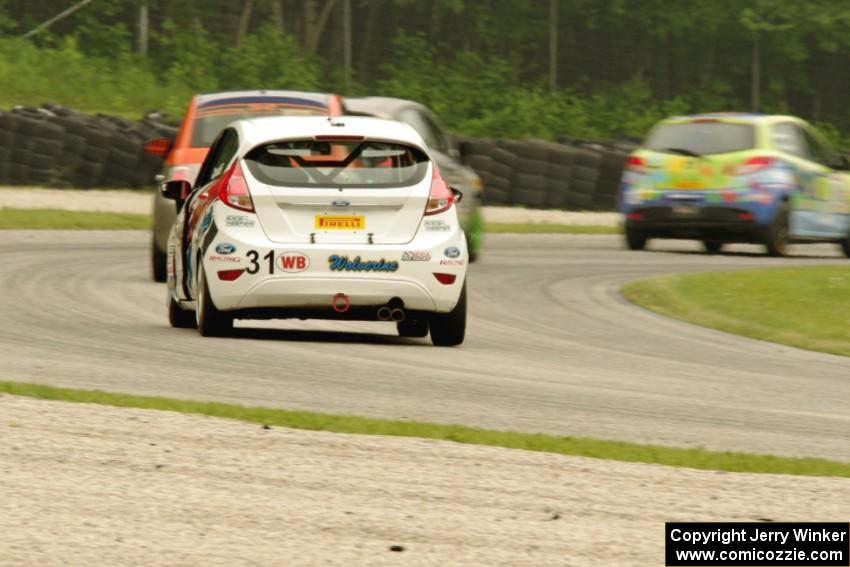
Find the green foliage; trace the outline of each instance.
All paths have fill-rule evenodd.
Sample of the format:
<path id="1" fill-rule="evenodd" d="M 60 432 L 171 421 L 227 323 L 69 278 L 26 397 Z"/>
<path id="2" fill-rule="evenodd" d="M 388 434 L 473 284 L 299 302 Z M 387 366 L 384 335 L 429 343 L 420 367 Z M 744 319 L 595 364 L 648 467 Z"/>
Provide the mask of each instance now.
<path id="1" fill-rule="evenodd" d="M 0 81 L 4 86 L 0 94 L 0 105 L 7 107 L 17 104 L 40 104 L 44 102 L 59 103 L 85 111 L 96 111 L 139 114 L 147 109 L 163 107 L 162 91 L 158 78 L 143 65 L 126 53 L 112 58 L 87 56 L 80 52 L 76 38 L 66 36 L 56 48 L 38 48 L 28 41 L 20 39 L 0 39 Z M 180 97 L 184 104 L 193 91 L 182 84 Z M 165 107 L 178 115 L 183 111 L 181 106 Z"/>
<path id="2" fill-rule="evenodd" d="M 319 75 L 316 63 L 299 50 L 292 37 L 283 33 L 272 25 L 268 24 L 261 27 L 258 31 L 243 38 L 241 45 L 232 47 L 224 52 L 218 72 L 220 86 L 225 90 L 268 88 L 307 90 L 314 90 L 319 88 Z"/>
<path id="3" fill-rule="evenodd" d="M 829 137 L 842 144 L 850 132 L 850 118 L 844 98 L 850 70 L 845 64 L 850 51 L 850 4 L 828 0 L 793 1 L 787 0 L 691 0 L 682 3 L 665 0 L 558 0 L 557 91 L 549 91 L 549 3 L 496 0 L 359 0 L 353 4 L 353 77 L 346 94 L 399 96 L 418 100 L 432 107 L 452 131 L 478 136 L 551 138 L 561 135 L 588 137 L 642 136 L 654 121 L 669 114 L 750 109 L 752 58 L 757 45 L 761 70 L 760 100 L 763 111 L 793 114 L 827 126 Z M 0 104 L 38 104 L 45 101 L 62 102 L 82 109 L 134 114 L 157 107 L 179 116 L 191 94 L 227 89 L 286 88 L 340 92 L 346 86 L 343 69 L 342 9 L 330 0 L 233 2 L 215 0 L 145 0 L 150 9 L 150 47 L 147 59 L 134 54 L 139 3 L 125 0 L 98 0 L 36 35 L 31 42 L 0 38 L 0 78 L 5 79 Z M 0 0 L 0 37 L 17 37 L 67 7 L 66 0 Z"/>

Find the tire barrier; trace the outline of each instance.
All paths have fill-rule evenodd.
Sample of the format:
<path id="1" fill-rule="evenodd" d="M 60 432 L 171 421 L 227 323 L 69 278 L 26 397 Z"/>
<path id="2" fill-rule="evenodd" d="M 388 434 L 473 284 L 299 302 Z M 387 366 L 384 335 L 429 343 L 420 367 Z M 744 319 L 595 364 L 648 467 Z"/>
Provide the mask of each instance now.
<path id="1" fill-rule="evenodd" d="M 8 112 L 0 111 L 0 184 L 87 188 L 137 188 L 151 186 L 162 167 L 162 159 L 144 152 L 144 143 L 152 138 L 163 137 L 174 138 L 177 129 L 165 122 L 162 113 L 148 112 L 139 122 L 100 114 L 92 116 L 59 105 L 45 104 L 38 108 L 17 106 Z"/>
<path id="2" fill-rule="evenodd" d="M 488 205 L 519 205 L 531 208 L 610 211 L 616 210 L 621 176 L 628 154 L 638 146 L 633 140 L 597 140 L 572 138 L 561 136 L 558 143 L 539 140 L 522 140 L 459 138 L 459 147 L 465 162 L 481 176 L 484 186 L 484 202 Z"/>

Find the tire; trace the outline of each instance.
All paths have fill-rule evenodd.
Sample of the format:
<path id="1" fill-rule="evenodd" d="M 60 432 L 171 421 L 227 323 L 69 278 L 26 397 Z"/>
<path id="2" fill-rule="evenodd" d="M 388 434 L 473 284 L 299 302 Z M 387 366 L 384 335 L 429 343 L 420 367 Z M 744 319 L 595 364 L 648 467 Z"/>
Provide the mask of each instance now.
<path id="1" fill-rule="evenodd" d="M 783 257 L 787 255 L 788 241 L 788 223 L 789 215 L 787 203 L 783 203 L 778 210 L 773 221 L 766 231 L 764 242 L 767 254 L 774 257 Z"/>
<path id="2" fill-rule="evenodd" d="M 548 162 L 544 160 L 536 160 L 525 158 L 517 160 L 514 169 L 518 177 L 522 175 L 540 175 L 544 176 L 547 174 Z"/>
<path id="3" fill-rule="evenodd" d="M 844 253 L 845 257 L 850 258 L 850 234 L 848 234 L 843 240 L 839 241 L 839 244 L 843 253 Z"/>
<path id="4" fill-rule="evenodd" d="M 644 232 L 636 229 L 626 227 L 625 232 L 625 236 L 626 244 L 629 250 L 637 251 L 644 250 L 649 239 Z"/>
<path id="5" fill-rule="evenodd" d="M 518 190 L 528 190 L 542 192 L 546 190 L 547 182 L 545 176 L 540 174 L 534 174 L 518 173 L 515 180 L 515 185 Z"/>
<path id="6" fill-rule="evenodd" d="M 203 267 L 199 261 L 197 286 L 198 292 L 196 315 L 197 327 L 201 335 L 205 337 L 222 337 L 230 335 L 233 329 L 233 318 L 230 314 L 218 310 L 211 299 L 208 287 L 205 280 L 205 273 Z"/>
<path id="7" fill-rule="evenodd" d="M 163 282 L 167 281 L 167 253 L 158 248 L 155 242 L 152 242 L 151 247 L 152 274 L 154 282 Z"/>
<path id="8" fill-rule="evenodd" d="M 455 346 L 459 345 L 463 342 L 465 337 L 467 304 L 466 293 L 466 284 L 465 281 L 457 304 L 451 312 L 447 313 L 433 313 L 430 320 L 430 334 L 432 342 L 435 346 Z"/>
<path id="9" fill-rule="evenodd" d="M 422 338 L 427 336 L 429 332 L 429 327 L 427 319 L 410 320 L 406 319 L 405 320 L 397 323 L 397 328 L 399 336 L 409 338 Z"/>
<path id="10" fill-rule="evenodd" d="M 168 316 L 170 325 L 174 328 L 187 328 L 192 329 L 197 328 L 197 323 L 196 316 L 194 312 L 182 309 L 169 291 L 168 294 Z"/>
<path id="11" fill-rule="evenodd" d="M 717 254 L 722 250 L 724 243 L 720 241 L 712 240 L 703 240 L 703 246 L 707 254 Z"/>

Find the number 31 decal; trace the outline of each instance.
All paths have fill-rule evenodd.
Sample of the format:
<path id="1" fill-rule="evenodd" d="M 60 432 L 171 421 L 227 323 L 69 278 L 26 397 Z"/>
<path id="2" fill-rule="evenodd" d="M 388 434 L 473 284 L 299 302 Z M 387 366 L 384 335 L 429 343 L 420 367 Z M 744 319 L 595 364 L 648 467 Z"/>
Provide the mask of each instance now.
<path id="1" fill-rule="evenodd" d="M 254 250 L 249 250 L 246 254 L 250 262 L 250 266 L 246 269 L 246 273 L 251 274 L 255 274 L 259 272 L 261 268 L 259 261 L 259 253 Z M 263 258 L 264 260 L 268 260 L 268 274 L 274 274 L 274 255 L 273 251 L 269 251 Z"/>

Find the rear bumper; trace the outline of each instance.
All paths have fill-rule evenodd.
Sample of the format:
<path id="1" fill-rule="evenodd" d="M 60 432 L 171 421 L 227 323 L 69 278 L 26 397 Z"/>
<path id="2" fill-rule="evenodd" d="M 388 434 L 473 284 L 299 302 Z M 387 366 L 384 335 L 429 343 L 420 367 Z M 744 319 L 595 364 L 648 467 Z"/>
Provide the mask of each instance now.
<path id="1" fill-rule="evenodd" d="M 212 300 L 218 309 L 247 317 L 287 317 L 313 313 L 338 313 L 332 309 L 336 298 L 342 297 L 352 313 L 373 313 L 378 307 L 401 302 L 405 310 L 428 312 L 450 312 L 457 304 L 465 279 L 469 259 L 466 240 L 453 213 L 446 213 L 450 231 L 429 231 L 423 225 L 410 243 L 402 244 L 281 244 L 270 242 L 252 214 L 235 215 L 243 220 L 238 226 L 228 225 L 232 210 L 223 206 L 216 208 L 215 219 L 202 250 L 202 260 Z M 298 256 L 302 264 L 284 268 L 282 260 Z"/>
<path id="2" fill-rule="evenodd" d="M 338 294 L 344 294 L 347 298 L 351 308 L 366 307 L 376 307 L 386 305 L 394 298 L 400 298 L 406 308 L 424 311 L 438 311 L 437 300 L 427 288 L 418 282 L 407 279 L 320 277 L 300 277 L 298 278 L 270 278 L 261 281 L 250 287 L 237 301 L 236 297 L 228 298 L 224 294 L 217 296 L 215 300 L 236 300 L 235 309 L 275 308 L 283 306 L 290 308 L 312 308 L 323 307 L 330 308 L 333 297 Z"/>
<path id="3" fill-rule="evenodd" d="M 677 212 L 676 207 L 670 206 L 654 206 L 633 208 L 626 216 L 626 229 L 644 232 L 648 237 L 665 238 L 686 238 L 753 241 L 760 240 L 766 225 L 757 223 L 753 213 L 743 208 L 709 206 L 695 207 L 686 213 Z"/>

